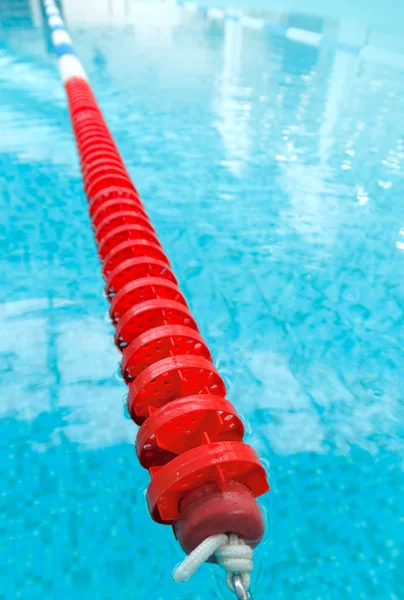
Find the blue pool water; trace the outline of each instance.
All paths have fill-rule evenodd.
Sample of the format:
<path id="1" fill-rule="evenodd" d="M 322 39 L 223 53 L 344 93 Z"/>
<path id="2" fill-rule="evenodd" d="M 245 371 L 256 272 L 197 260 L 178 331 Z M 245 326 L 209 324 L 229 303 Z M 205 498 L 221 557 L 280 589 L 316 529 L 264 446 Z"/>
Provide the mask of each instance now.
<path id="1" fill-rule="evenodd" d="M 404 204 L 402 200 L 404 164 L 403 71 L 347 53 L 302 45 L 272 34 L 247 30 L 233 22 L 218 23 L 165 5 L 145 5 L 129 23 L 80 16 L 80 6 L 65 8 L 68 27 L 104 112 L 201 329 L 228 384 L 228 394 L 247 423 L 248 437 L 270 470 L 272 492 L 262 499 L 270 534 L 256 552 L 255 600 L 400 600 L 404 584 L 400 548 L 404 541 L 400 499 L 403 489 Z M 205 565 L 190 583 L 179 586 L 171 581 L 171 571 L 182 555 L 169 529 L 153 523 L 147 513 L 144 496 L 148 474 L 139 467 L 132 444 L 137 430 L 125 413 L 125 387 L 118 374 L 119 357 L 115 347 L 63 92 L 45 28 L 32 26 L 31 14 L 20 1 L 19 12 L 3 15 L 0 37 L 0 333 L 0 600 L 59 600 L 204 600 L 229 596 L 216 569 Z M 316 28 L 337 31 L 338 25 L 317 19 Z M 294 27 L 306 18 L 287 16 Z"/>

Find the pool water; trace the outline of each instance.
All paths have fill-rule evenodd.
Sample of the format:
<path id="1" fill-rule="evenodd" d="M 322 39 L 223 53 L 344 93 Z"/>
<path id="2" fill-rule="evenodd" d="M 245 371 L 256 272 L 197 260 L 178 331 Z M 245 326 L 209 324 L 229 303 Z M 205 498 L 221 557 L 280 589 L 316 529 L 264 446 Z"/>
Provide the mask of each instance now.
<path id="1" fill-rule="evenodd" d="M 271 492 L 262 499 L 269 533 L 257 551 L 253 593 L 254 600 L 400 600 L 404 583 L 400 551 L 404 541 L 400 500 L 403 489 L 404 229 L 403 177 L 404 167 L 403 72 L 349 53 L 307 46 L 264 32 L 249 30 L 230 20 L 218 23 L 171 6 L 149 5 L 132 23 L 80 20 L 80 7 L 67 21 L 76 49 L 90 77 L 93 88 L 203 334 L 228 385 L 228 396 L 243 416 L 251 443 L 270 470 Z M 188 584 L 173 584 L 170 572 L 183 556 L 169 529 L 151 522 L 143 495 L 149 478 L 138 464 L 133 446 L 136 429 L 125 411 L 125 386 L 118 374 L 119 357 L 115 346 L 63 91 L 45 27 L 34 27 L 22 1 L 18 11 L 6 17 L 0 30 L 0 300 L 0 600 L 86 600 L 203 600 L 229 597 L 218 569 L 205 565 Z"/>

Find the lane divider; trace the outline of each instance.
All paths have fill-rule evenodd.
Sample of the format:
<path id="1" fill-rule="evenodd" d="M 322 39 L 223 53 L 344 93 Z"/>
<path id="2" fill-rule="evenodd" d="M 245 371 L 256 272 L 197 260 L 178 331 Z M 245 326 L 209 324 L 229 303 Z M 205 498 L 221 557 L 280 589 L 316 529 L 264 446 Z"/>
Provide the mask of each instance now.
<path id="1" fill-rule="evenodd" d="M 236 410 L 225 397 L 226 387 L 214 365 L 208 348 L 178 286 L 169 261 L 159 241 L 136 189 L 131 180 L 97 103 L 54 0 L 43 0 L 61 76 L 66 92 L 71 120 L 80 160 L 88 207 L 106 285 L 105 290 L 110 303 L 110 315 L 115 328 L 115 342 L 122 355 L 121 373 L 129 387 L 127 403 L 130 416 L 140 428 L 135 442 L 139 463 L 149 471 L 151 481 L 146 494 L 151 516 L 157 522 L 172 525 L 175 535 L 190 559 L 176 574 L 177 581 L 183 581 L 199 566 L 201 557 L 211 560 L 199 548 L 210 548 L 226 571 L 228 584 L 238 597 L 248 598 L 249 574 L 252 568 L 251 549 L 259 543 L 264 533 L 264 519 L 256 498 L 269 490 L 266 473 L 255 451 L 243 441 L 244 429 Z"/>
<path id="2" fill-rule="evenodd" d="M 206 17 L 213 20 L 231 20 L 238 23 L 244 27 L 270 33 L 276 36 L 285 38 L 298 43 L 314 47 L 330 49 L 336 51 L 340 51 L 358 56 L 363 59 L 387 65 L 400 70 L 404 70 L 404 54 L 402 53 L 383 49 L 369 44 L 354 44 L 326 37 L 322 33 L 294 27 L 288 27 L 259 18 L 232 12 L 231 10 L 227 10 L 207 7 L 193 2 L 181 0 L 176 0 L 176 4 L 187 11 L 201 14 Z"/>
<path id="3" fill-rule="evenodd" d="M 192 2 L 181 0 L 176 0 L 177 5 L 190 12 L 199 13 L 213 20 L 231 20 L 238 23 L 247 28 L 269 32 L 279 37 L 283 37 L 302 44 L 318 47 L 328 47 L 333 49 L 340 50 L 353 54 L 359 54 L 364 46 L 362 45 L 349 44 L 341 41 L 326 39 L 322 33 L 314 32 L 304 29 L 293 27 L 288 27 L 278 24 L 272 23 L 261 18 L 244 15 L 227 10 L 215 8 L 211 8 Z"/>

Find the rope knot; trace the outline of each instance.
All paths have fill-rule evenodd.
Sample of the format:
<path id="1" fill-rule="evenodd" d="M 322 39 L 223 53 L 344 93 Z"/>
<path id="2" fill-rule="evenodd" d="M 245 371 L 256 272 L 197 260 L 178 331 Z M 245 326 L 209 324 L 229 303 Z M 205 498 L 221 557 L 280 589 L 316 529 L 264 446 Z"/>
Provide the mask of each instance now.
<path id="1" fill-rule="evenodd" d="M 176 568 L 173 575 L 175 581 L 180 582 L 187 581 L 208 558 L 214 554 L 216 556 L 218 563 L 226 572 L 226 578 L 227 584 L 232 592 L 237 593 L 234 586 L 233 580 L 234 574 L 239 574 L 242 580 L 243 586 L 247 592 L 250 586 L 250 574 L 253 569 L 253 551 L 246 543 L 235 534 L 220 534 L 211 536 L 206 539 L 185 558 Z"/>
<path id="2" fill-rule="evenodd" d="M 227 543 L 220 546 L 215 553 L 218 563 L 226 572 L 226 578 L 228 587 L 234 592 L 233 576 L 237 573 L 241 576 L 245 589 L 248 590 L 250 586 L 250 574 L 253 569 L 253 552 L 251 548 L 245 544 L 245 542 L 235 534 L 229 534 Z"/>

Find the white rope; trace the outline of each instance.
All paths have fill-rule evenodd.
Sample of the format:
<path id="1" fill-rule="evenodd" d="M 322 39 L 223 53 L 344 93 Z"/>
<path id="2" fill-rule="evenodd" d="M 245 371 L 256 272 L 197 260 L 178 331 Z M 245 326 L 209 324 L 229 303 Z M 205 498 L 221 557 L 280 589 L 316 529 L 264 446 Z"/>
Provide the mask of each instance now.
<path id="1" fill-rule="evenodd" d="M 220 534 L 208 537 L 179 564 L 174 571 L 173 577 L 176 582 L 184 582 L 188 580 L 208 558 L 214 554 L 216 556 L 218 563 L 226 572 L 226 578 L 227 584 L 231 591 L 235 592 L 233 581 L 234 574 L 240 574 L 246 593 L 250 586 L 250 574 L 253 569 L 253 556 L 252 549 L 241 539 L 235 534 Z"/>

